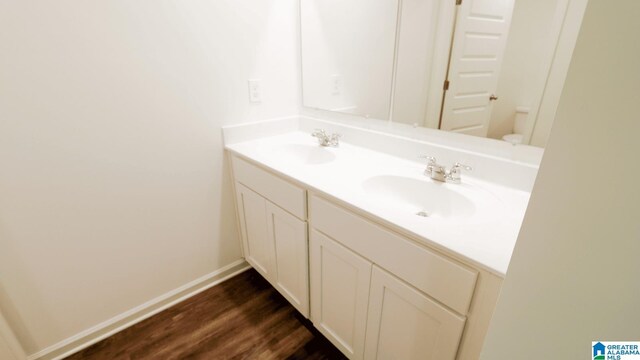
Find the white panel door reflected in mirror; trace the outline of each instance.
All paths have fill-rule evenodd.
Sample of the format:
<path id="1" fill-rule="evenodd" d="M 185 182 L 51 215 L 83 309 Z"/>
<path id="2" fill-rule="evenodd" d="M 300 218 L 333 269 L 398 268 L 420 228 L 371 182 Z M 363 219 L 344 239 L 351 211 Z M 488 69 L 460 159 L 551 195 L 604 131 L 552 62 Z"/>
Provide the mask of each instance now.
<path id="1" fill-rule="evenodd" d="M 587 0 L 463 0 L 456 4 L 456 0 L 301 0 L 303 91 L 303 106 L 369 117 L 414 126 L 426 127 L 518 143 L 544 147 L 552 123 Z"/>
<path id="2" fill-rule="evenodd" d="M 486 137 L 489 127 L 493 104 L 498 98 L 496 94 L 512 15 L 514 0 L 467 0 L 468 6 L 459 6 L 449 62 L 449 67 L 439 128 L 444 130 Z"/>

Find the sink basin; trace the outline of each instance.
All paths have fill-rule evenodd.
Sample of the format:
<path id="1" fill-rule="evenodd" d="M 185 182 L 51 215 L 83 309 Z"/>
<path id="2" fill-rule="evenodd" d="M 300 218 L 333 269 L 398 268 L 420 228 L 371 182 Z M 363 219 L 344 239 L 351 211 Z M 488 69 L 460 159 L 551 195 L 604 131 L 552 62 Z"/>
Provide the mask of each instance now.
<path id="1" fill-rule="evenodd" d="M 428 218 L 457 219 L 472 217 L 476 212 L 476 205 L 470 197 L 460 191 L 451 190 L 455 186 L 461 187 L 461 185 L 440 183 L 426 178 L 422 180 L 407 177 L 386 175 L 372 177 L 362 182 L 362 186 L 366 194 L 386 207 Z"/>
<path id="2" fill-rule="evenodd" d="M 311 165 L 325 164 L 333 161 L 336 157 L 334 153 L 330 149 L 316 145 L 292 144 L 287 144 L 278 148 L 274 153 L 274 155 L 285 161 L 298 164 Z"/>

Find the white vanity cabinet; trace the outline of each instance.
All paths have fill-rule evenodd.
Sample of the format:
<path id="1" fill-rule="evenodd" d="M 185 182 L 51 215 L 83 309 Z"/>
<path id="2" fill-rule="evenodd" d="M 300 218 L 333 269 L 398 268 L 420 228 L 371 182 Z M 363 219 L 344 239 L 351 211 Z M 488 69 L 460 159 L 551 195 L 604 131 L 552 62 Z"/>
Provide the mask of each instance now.
<path id="1" fill-rule="evenodd" d="M 308 258 L 307 224 L 304 220 L 305 209 L 297 206 L 301 200 L 306 205 L 306 192 L 238 158 L 233 158 L 237 206 L 243 251 L 246 260 L 286 298 L 304 317 L 309 317 Z M 287 198 L 283 205 L 294 211 L 304 209 L 297 213 L 304 217 L 300 218 L 277 205 L 270 199 L 280 199 L 279 195 L 272 195 L 269 184 L 289 190 L 289 194 L 299 198 Z M 248 187 L 262 189 L 260 194 Z"/>
<path id="2" fill-rule="evenodd" d="M 360 210 L 338 200 L 320 195 L 253 163 L 232 154 L 231 158 L 243 250 L 246 260 L 305 316 L 311 319 L 315 327 L 350 359 L 403 359 L 478 360 L 502 282 L 501 277 L 410 237 L 391 230 L 392 226 L 369 216 Z"/>

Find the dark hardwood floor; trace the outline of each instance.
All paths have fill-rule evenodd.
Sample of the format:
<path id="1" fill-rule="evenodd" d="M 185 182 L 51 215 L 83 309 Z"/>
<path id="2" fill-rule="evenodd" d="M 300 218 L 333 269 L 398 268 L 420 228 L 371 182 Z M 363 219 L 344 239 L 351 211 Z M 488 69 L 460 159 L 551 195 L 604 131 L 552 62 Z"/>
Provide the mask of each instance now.
<path id="1" fill-rule="evenodd" d="M 85 359 L 346 359 L 343 355 L 325 338 L 255 271 L 251 269 L 114 335 L 67 358 L 71 360 Z"/>

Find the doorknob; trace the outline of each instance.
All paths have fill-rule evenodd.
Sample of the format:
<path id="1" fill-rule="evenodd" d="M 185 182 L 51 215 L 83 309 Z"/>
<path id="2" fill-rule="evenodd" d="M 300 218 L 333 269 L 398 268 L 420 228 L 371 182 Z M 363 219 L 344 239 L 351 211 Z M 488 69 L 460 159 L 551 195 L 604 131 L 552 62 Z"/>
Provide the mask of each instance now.
<path id="1" fill-rule="evenodd" d="M 489 99 L 490 99 L 490 101 L 498 100 L 498 96 L 497 96 L 494 94 L 492 94 Z"/>

